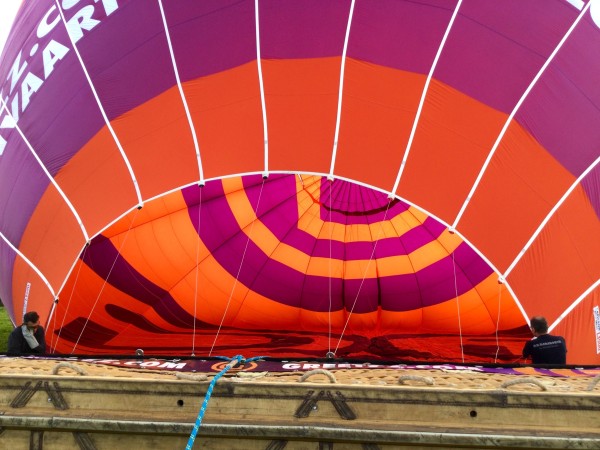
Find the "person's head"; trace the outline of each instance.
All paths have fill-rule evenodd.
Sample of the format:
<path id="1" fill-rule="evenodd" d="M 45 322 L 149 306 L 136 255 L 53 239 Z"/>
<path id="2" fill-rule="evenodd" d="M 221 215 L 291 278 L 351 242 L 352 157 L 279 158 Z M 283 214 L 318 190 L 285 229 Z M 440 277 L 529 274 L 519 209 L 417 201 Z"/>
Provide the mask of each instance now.
<path id="1" fill-rule="evenodd" d="M 531 318 L 530 323 L 530 327 L 533 333 L 537 335 L 542 335 L 547 333 L 548 331 L 548 326 L 547 322 L 545 318 L 541 316 L 535 316 Z"/>
<path id="2" fill-rule="evenodd" d="M 30 329 L 32 330 L 36 330 L 38 328 L 39 324 L 39 317 L 38 313 L 34 311 L 31 311 L 24 314 L 23 319 L 24 324 Z"/>

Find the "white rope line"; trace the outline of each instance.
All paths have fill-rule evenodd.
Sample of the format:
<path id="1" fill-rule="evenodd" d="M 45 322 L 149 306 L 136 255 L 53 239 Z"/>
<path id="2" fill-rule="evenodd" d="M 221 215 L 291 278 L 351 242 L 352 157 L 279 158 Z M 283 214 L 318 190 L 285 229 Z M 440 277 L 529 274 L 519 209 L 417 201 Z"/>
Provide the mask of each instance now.
<path id="1" fill-rule="evenodd" d="M 406 254 L 412 273 L 416 274 L 417 269 L 409 253 Z M 420 322 L 422 326 L 424 319 L 424 306 L 421 297 L 421 308 L 417 309 L 420 311 Z M 396 237 L 400 238 L 403 233 L 399 231 L 395 224 L 391 222 L 392 227 L 396 233 Z M 420 291 L 421 289 L 420 283 L 417 276 L 415 278 L 415 282 L 417 286 L 417 290 Z M 411 211 L 411 215 L 415 221 L 416 219 L 423 226 L 423 222 L 418 220 Z M 409 223 L 404 219 L 401 220 L 409 227 Z M 403 249 L 406 253 L 406 248 L 400 240 Z M 395 199 L 395 197 L 391 195 L 390 199 Z M 442 244 L 443 248 L 449 252 Z M 435 237 L 433 236 L 430 234 L 431 237 Z"/>
<path id="2" fill-rule="evenodd" d="M 345 70 L 346 56 L 354 10 L 355 4 L 355 0 L 352 0 L 349 13 L 341 60 L 339 89 L 338 94 L 338 101 L 336 117 L 336 122 L 333 147 L 332 150 L 332 158 L 330 168 L 329 177 L 333 176 L 336 159 L 337 149 L 338 145 L 341 116 Z"/>
<path id="3" fill-rule="evenodd" d="M 137 179 L 136 178 L 132 167 L 118 138 L 106 113 L 93 83 L 74 40 L 64 15 L 64 13 L 59 3 L 59 0 L 54 0 L 68 35 L 74 51 L 79 61 L 97 104 L 100 112 L 111 135 L 125 163 L 128 170 L 136 192 L 138 205 L 142 206 L 143 202 Z"/>
<path id="4" fill-rule="evenodd" d="M 199 186 L 198 220 L 197 236 L 196 251 L 196 266 L 195 281 L 194 304 L 193 329 L 192 347 L 192 351 L 191 356 L 195 356 L 196 325 L 197 315 L 198 290 L 199 280 L 199 268 L 200 246 L 201 236 L 200 238 L 201 222 L 201 215 L 202 197 L 202 193 L 203 187 Z"/>
<path id="5" fill-rule="evenodd" d="M 135 213 L 131 221 L 130 225 L 120 246 L 116 256 L 106 277 L 103 281 L 102 285 L 94 303 L 88 315 L 80 333 L 72 349 L 71 354 L 73 354 L 86 328 L 91 316 L 92 315 L 103 292 L 103 291 L 107 284 L 111 274 L 124 246 L 130 231 L 132 228 L 138 213 L 140 209 L 136 209 Z"/>
<path id="6" fill-rule="evenodd" d="M 458 323 L 459 331 L 460 343 L 462 360 L 463 364 L 465 362 L 464 353 L 463 339 L 462 332 L 461 318 L 459 300 L 457 281 L 456 269 L 455 256 L 455 251 L 453 251 L 452 254 L 453 269 L 454 277 L 454 282 L 457 310 Z"/>
<path id="7" fill-rule="evenodd" d="M 260 41 L 260 32 L 259 9 L 259 0 L 255 0 L 255 28 L 256 38 L 257 60 L 257 67 L 259 83 L 261 104 L 263 124 L 264 155 L 264 177 L 268 173 L 269 165 L 268 131 L 265 96 L 262 68 L 261 50 Z"/>
<path id="8" fill-rule="evenodd" d="M 57 308 L 58 302 L 58 298 L 56 298 L 53 303 L 52 306 L 50 314 L 47 322 L 49 327 L 50 323 L 52 323 L 53 330 L 56 330 L 57 314 L 55 314 Z M 52 333 L 52 337 L 50 341 L 50 353 L 52 354 L 56 353 L 55 350 L 54 344 L 55 338 L 54 333 Z M 58 342 L 58 336 L 55 341 Z"/>
<path id="9" fill-rule="evenodd" d="M 183 89 L 180 78 L 168 26 L 162 2 L 162 0 L 158 0 L 158 2 L 166 37 L 170 55 L 173 69 L 179 92 L 186 115 L 192 136 L 199 172 L 199 181 L 202 185 L 205 183 L 199 145 L 193 121 Z"/>
<path id="10" fill-rule="evenodd" d="M 68 299 L 67 304 L 60 326 L 58 334 L 56 336 L 56 342 L 58 343 L 68 312 L 70 305 L 74 295 L 75 289 L 77 285 L 78 280 L 84 261 L 85 255 L 89 246 L 87 244 L 84 248 L 83 252 L 79 261 L 77 270 L 71 291 Z M 54 341 L 55 333 L 52 333 L 52 338 L 51 343 L 55 342 Z"/>
<path id="11" fill-rule="evenodd" d="M 498 282 L 498 310 L 496 326 L 495 335 L 496 340 L 497 348 L 494 360 L 494 363 L 497 363 L 499 351 L 500 350 L 499 337 L 499 327 L 501 311 L 501 304 L 502 284 Z"/>
<path id="12" fill-rule="evenodd" d="M 558 44 L 531 82 L 511 112 L 487 157 L 466 199 L 453 223 L 452 228 L 456 228 L 481 181 L 490 163 L 492 158 L 504 137 L 516 114 L 527 97 L 540 78 L 564 44 L 567 39 L 588 10 L 593 1 L 590 1 L 582 11 Z"/>
<path id="13" fill-rule="evenodd" d="M 402 174 L 403 174 L 416 132 L 424 104 L 433 74 L 438 62 L 459 10 L 463 0 L 459 0 L 454 10 L 438 49 L 425 83 L 412 127 L 408 142 L 403 157 L 394 185 L 391 192 L 394 193 L 398 188 Z"/>
<path id="14" fill-rule="evenodd" d="M 351 309 L 346 320 L 335 349 L 334 354 L 337 354 L 340 345 L 352 315 L 361 291 L 369 269 L 370 265 L 373 260 L 377 245 L 381 237 L 384 233 L 383 227 L 383 223 L 387 220 L 387 215 L 392 202 L 389 198 L 388 203 L 385 212 L 384 216 L 380 222 L 379 221 L 380 226 L 377 238 L 375 239 L 370 257 L 366 267 L 363 273 L 363 276 L 356 295 Z"/>
<path id="15" fill-rule="evenodd" d="M 72 213 L 79 226 L 86 241 L 89 241 L 89 236 L 85 227 L 76 209 L 67 196 L 47 169 L 19 126 L 9 110 L 2 96 L 0 96 L 0 101 L 4 109 L 12 121 L 15 128 L 32 154 L 51 183 L 56 189 Z"/>
<path id="16" fill-rule="evenodd" d="M 332 327 L 331 313 L 332 307 L 332 250 L 333 228 L 333 223 L 331 219 L 331 212 L 333 205 L 332 200 L 333 194 L 333 190 L 332 188 L 333 184 L 333 180 L 328 180 L 329 186 L 329 194 L 330 206 L 328 212 L 327 218 L 329 225 L 330 230 L 329 243 L 329 268 L 328 291 L 329 300 L 328 319 L 328 353 L 331 353 Z"/>
<path id="17" fill-rule="evenodd" d="M 584 178 L 597 166 L 600 164 L 600 155 L 575 181 L 563 195 L 550 211 L 541 223 L 520 252 L 507 269 L 504 275 L 506 279 L 534 242 L 550 220 Z"/>
<path id="18" fill-rule="evenodd" d="M 53 299 L 57 297 L 55 292 L 50 283 L 43 274 L 24 254 L 7 239 L 1 231 L 0 236 L 12 250 L 20 256 L 27 264 L 42 280 L 52 295 Z"/>
<path id="19" fill-rule="evenodd" d="M 239 266 L 229 297 L 218 328 L 213 342 L 210 350 L 208 356 L 211 356 L 215 346 L 224 322 L 233 296 L 235 289 L 236 288 L 247 251 L 251 238 L 255 222 L 258 220 L 258 211 L 263 190 L 265 183 L 265 179 L 263 178 L 257 202 L 256 209 L 254 212 L 255 219 L 251 223 L 243 253 L 240 262 Z"/>

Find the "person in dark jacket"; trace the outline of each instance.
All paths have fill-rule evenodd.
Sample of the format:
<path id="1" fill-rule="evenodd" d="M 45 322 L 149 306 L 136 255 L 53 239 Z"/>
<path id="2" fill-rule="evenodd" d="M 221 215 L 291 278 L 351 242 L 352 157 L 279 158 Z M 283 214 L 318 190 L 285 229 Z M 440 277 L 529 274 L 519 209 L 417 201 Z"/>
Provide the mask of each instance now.
<path id="1" fill-rule="evenodd" d="M 43 327 L 39 323 L 39 315 L 34 311 L 30 311 L 25 314 L 23 318 L 23 324 L 12 331 L 9 336 L 7 354 L 12 355 L 20 355 L 43 354 L 46 352 L 45 332 Z"/>
<path id="2" fill-rule="evenodd" d="M 565 339 L 561 336 L 555 336 L 548 334 L 548 325 L 546 319 L 540 316 L 531 317 L 530 328 L 534 336 L 534 338 L 526 343 L 523 349 L 523 357 L 527 358 L 531 357 L 533 364 L 566 364 L 566 355 L 567 351 Z"/>

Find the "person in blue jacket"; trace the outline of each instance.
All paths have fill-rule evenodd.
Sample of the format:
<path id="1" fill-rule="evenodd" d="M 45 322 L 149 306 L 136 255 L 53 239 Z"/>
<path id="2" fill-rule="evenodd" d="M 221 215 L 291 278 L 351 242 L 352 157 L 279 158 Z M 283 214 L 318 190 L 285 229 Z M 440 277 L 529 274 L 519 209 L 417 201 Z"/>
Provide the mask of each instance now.
<path id="1" fill-rule="evenodd" d="M 548 334 L 548 325 L 546 319 L 541 316 L 536 316 L 531 318 L 530 323 L 530 328 L 534 336 L 531 340 L 526 343 L 523 349 L 523 358 L 531 358 L 533 364 L 553 364 L 562 365 L 566 364 L 566 355 L 567 351 L 565 339 L 561 336 L 555 336 Z"/>

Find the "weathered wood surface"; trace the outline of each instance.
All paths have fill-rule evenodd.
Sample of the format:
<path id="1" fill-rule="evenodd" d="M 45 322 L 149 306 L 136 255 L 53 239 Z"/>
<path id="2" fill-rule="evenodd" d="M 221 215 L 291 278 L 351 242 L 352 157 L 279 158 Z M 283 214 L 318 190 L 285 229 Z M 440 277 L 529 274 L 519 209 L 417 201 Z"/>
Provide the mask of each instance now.
<path id="1" fill-rule="evenodd" d="M 424 373 L 398 374 L 388 382 L 375 384 L 376 372 L 370 371 L 370 382 L 352 383 L 340 382 L 338 373 L 335 383 L 321 374 L 300 383 L 298 373 L 292 382 L 287 378 L 266 375 L 259 378 L 241 377 L 234 373 L 219 380 L 214 389 L 194 448 L 235 449 L 298 449 L 509 448 L 600 449 L 600 386 L 592 390 L 564 388 L 573 385 L 582 387 L 590 381 L 544 380 L 534 383 L 523 377 L 505 379 L 503 385 L 495 385 L 480 374 L 459 374 L 467 385 L 476 377 L 479 388 L 443 386 L 439 383 L 428 384 Z M 1 371 L 0 379 L 0 449 L 91 449 L 184 448 L 213 374 L 202 381 L 179 379 L 171 373 L 142 378 L 139 372 L 109 372 L 111 376 L 81 375 L 75 371 L 54 375 L 46 373 L 8 373 Z M 398 384 L 399 375 L 410 375 L 402 384 Z M 511 386 L 509 380 L 526 381 Z M 385 373 L 379 381 L 388 379 Z"/>

